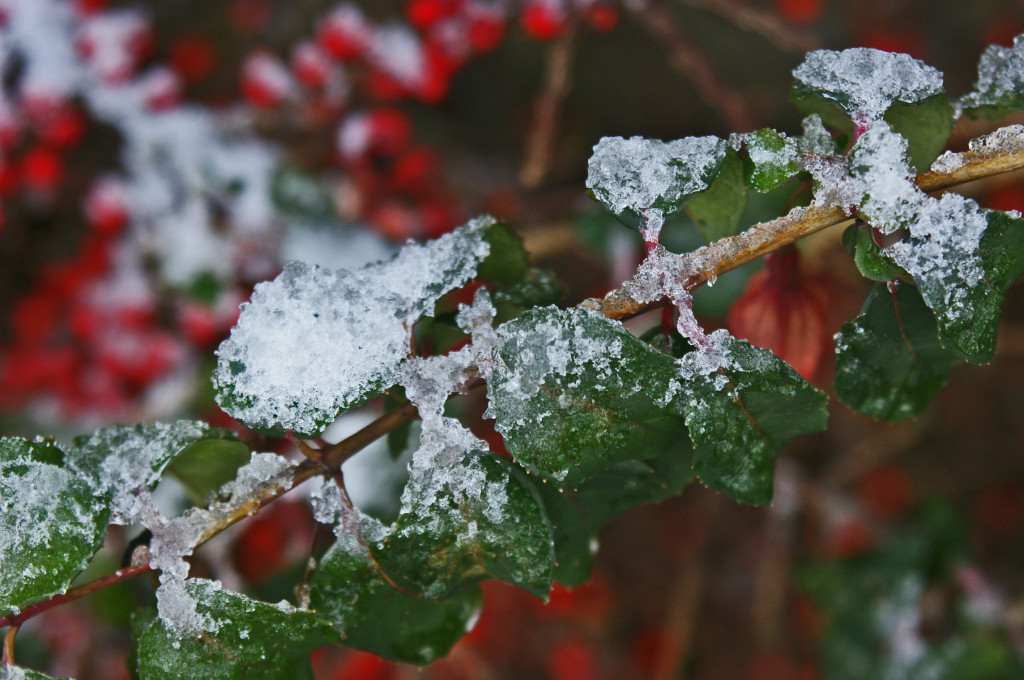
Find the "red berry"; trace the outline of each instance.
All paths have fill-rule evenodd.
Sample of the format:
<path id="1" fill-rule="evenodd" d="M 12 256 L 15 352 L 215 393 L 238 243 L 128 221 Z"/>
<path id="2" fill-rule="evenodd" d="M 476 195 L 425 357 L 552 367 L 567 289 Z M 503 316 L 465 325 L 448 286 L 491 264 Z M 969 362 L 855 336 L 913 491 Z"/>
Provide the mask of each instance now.
<path id="1" fill-rule="evenodd" d="M 216 319 L 214 311 L 208 307 L 194 303 L 185 303 L 179 311 L 179 323 L 183 332 L 190 342 L 199 347 L 206 347 L 214 344 L 221 338 L 222 330 Z"/>
<path id="2" fill-rule="evenodd" d="M 412 135 L 411 125 L 407 116 L 396 109 L 378 108 L 369 113 L 367 118 L 369 141 L 369 149 L 377 154 L 385 156 L 393 156 L 407 149 L 411 141 Z"/>
<path id="3" fill-rule="evenodd" d="M 792 23 L 799 24 L 808 24 L 817 21 L 822 15 L 824 8 L 824 0 L 776 0 L 776 10 L 781 17 Z"/>
<path id="4" fill-rule="evenodd" d="M 216 53 L 212 44 L 207 38 L 197 35 L 184 35 L 175 40 L 169 48 L 168 59 L 171 65 L 181 76 L 186 83 L 193 83 L 201 80 L 208 76 L 213 69 L 216 59 Z"/>
<path id="5" fill-rule="evenodd" d="M 19 183 L 19 177 L 17 169 L 13 164 L 6 162 L 0 157 L 0 196 L 8 196 L 12 194 L 17 190 Z"/>
<path id="6" fill-rule="evenodd" d="M 67 148 L 75 146 L 79 143 L 84 135 L 86 124 L 83 114 L 75 108 L 65 107 L 60 110 L 44 123 L 38 127 L 38 133 L 43 142 L 56 148 Z"/>
<path id="7" fill-rule="evenodd" d="M 558 2 L 550 0 L 530 0 L 522 9 L 520 16 L 520 22 L 525 32 L 531 37 L 537 40 L 546 41 L 552 40 L 560 36 L 567 27 L 568 19 L 566 14 Z"/>
<path id="8" fill-rule="evenodd" d="M 587 6 L 584 12 L 584 17 L 588 24 L 596 31 L 603 33 L 607 33 L 613 30 L 617 24 L 619 16 L 617 8 L 610 3 L 597 1 Z"/>
<path id="9" fill-rule="evenodd" d="M 439 169 L 439 160 L 435 152 L 426 148 L 416 148 L 405 152 L 397 158 L 391 168 L 391 175 L 392 181 L 396 188 L 409 193 L 421 190 L 430 185 L 432 180 L 437 177 Z"/>
<path id="10" fill-rule="evenodd" d="M 85 214 L 90 225 L 96 232 L 107 235 L 117 234 L 128 221 L 128 213 L 124 188 L 120 181 L 110 178 L 103 178 L 94 183 L 85 201 Z"/>
<path id="11" fill-rule="evenodd" d="M 467 32 L 470 45 L 475 50 L 479 52 L 488 52 L 498 47 L 504 39 L 506 26 L 505 19 L 499 12 L 487 8 L 474 12 L 470 17 Z"/>
<path id="12" fill-rule="evenodd" d="M 364 55 L 372 42 L 373 30 L 357 7 L 350 5 L 343 5 L 338 7 L 321 20 L 317 33 L 317 41 L 329 54 L 340 60 L 347 61 L 358 59 Z"/>
<path id="13" fill-rule="evenodd" d="M 421 30 L 426 30 L 451 13 L 450 3 L 446 0 L 410 0 L 406 3 L 405 10 L 406 17 L 411 25 Z"/>
<path id="14" fill-rule="evenodd" d="M 152 111 L 164 111 L 177 105 L 181 99 L 182 89 L 181 79 L 176 71 L 166 68 L 160 67 L 149 72 L 139 80 L 139 84 L 142 91 L 146 106 Z"/>
<path id="15" fill-rule="evenodd" d="M 107 9 L 110 0 L 74 0 L 74 7 L 77 13 L 84 16 L 91 15 Z"/>
<path id="16" fill-rule="evenodd" d="M 332 64 L 327 54 L 317 44 L 310 42 L 301 42 L 295 46 L 291 55 L 290 66 L 295 79 L 305 87 L 312 90 L 321 90 L 326 86 L 331 72 Z"/>
<path id="17" fill-rule="evenodd" d="M 264 109 L 276 107 L 284 101 L 291 93 L 293 86 L 293 82 L 288 71 L 281 61 L 275 56 L 265 52 L 257 52 L 249 56 L 243 65 L 241 80 L 241 91 L 243 96 L 249 104 L 255 107 Z"/>
<path id="18" fill-rule="evenodd" d="M 21 177 L 23 185 L 30 190 L 41 192 L 50 192 L 54 190 L 63 177 L 63 162 L 60 156 L 54 151 L 40 147 L 36 147 L 24 156 L 21 163 Z"/>

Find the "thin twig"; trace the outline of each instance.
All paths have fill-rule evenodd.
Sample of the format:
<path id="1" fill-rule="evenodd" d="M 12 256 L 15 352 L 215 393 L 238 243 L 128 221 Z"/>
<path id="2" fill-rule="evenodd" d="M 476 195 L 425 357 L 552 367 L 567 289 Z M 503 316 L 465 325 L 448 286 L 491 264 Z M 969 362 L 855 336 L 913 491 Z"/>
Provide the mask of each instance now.
<path id="1" fill-rule="evenodd" d="M 701 9 L 718 15 L 739 28 L 760 35 L 781 50 L 792 52 L 802 56 L 807 53 L 821 47 L 819 41 L 812 35 L 795 29 L 782 22 L 774 12 L 751 6 L 740 4 L 731 0 L 677 0 L 683 5 Z"/>
<path id="2" fill-rule="evenodd" d="M 656 41 L 660 43 L 667 53 L 668 59 L 673 68 L 682 73 L 694 84 L 701 101 L 722 114 L 727 125 L 736 132 L 752 130 L 755 126 L 746 105 L 738 95 L 724 84 L 714 71 L 705 55 L 680 32 L 671 13 L 652 1 L 627 4 L 640 23 Z"/>
<path id="3" fill-rule="evenodd" d="M 344 440 L 321 451 L 323 464 L 331 468 L 336 468 L 353 455 L 380 437 L 403 424 L 417 417 L 418 412 L 415 406 L 410 402 L 406 402 L 400 406 L 388 412 L 365 427 Z"/>
<path id="4" fill-rule="evenodd" d="M 2 657 L 1 661 L 3 666 L 15 666 L 14 651 L 14 639 L 20 627 L 19 625 L 11 625 L 4 638 Z"/>
<path id="5" fill-rule="evenodd" d="M 786 215 L 770 221 L 757 224 L 734 236 L 725 238 L 686 254 L 674 255 L 661 251 L 661 259 L 669 264 L 678 281 L 691 291 L 729 271 L 823 229 L 850 222 L 852 218 L 840 208 L 811 206 L 793 209 Z M 922 190 L 935 191 L 984 177 L 1024 169 L 1024 138 L 1019 146 L 985 147 L 955 155 L 961 166 L 947 172 L 928 171 L 916 177 L 915 181 Z M 601 312 L 608 318 L 621 319 L 633 316 L 652 307 L 656 304 L 639 302 L 630 295 L 631 283 L 627 283 L 600 299 L 592 298 L 584 301 L 581 306 Z"/>
<path id="6" fill-rule="evenodd" d="M 545 70 L 545 81 L 535 103 L 533 124 L 527 142 L 525 161 L 520 172 L 520 182 L 528 189 L 533 189 L 541 184 L 549 172 L 560 109 L 571 83 L 571 72 L 572 60 L 575 44 L 576 25 L 571 25 L 551 47 L 548 53 Z"/>

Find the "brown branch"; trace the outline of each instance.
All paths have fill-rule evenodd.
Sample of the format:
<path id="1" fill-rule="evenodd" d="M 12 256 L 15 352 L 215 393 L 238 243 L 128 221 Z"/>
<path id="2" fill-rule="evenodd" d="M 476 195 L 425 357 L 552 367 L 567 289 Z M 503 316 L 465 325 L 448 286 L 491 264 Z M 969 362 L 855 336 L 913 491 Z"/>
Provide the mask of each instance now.
<path id="1" fill-rule="evenodd" d="M 560 107 L 569 89 L 571 77 L 572 58 L 575 45 L 575 26 L 571 25 L 553 45 L 548 52 L 545 71 L 545 81 L 535 103 L 535 117 L 527 142 L 526 157 L 520 173 L 520 180 L 524 187 L 532 189 L 540 185 L 550 169 Z"/>
<path id="2" fill-rule="evenodd" d="M 729 271 L 823 229 L 849 222 L 852 218 L 841 209 L 812 206 L 794 209 L 787 214 L 774 220 L 754 225 L 737 235 L 724 238 L 687 254 L 673 255 L 659 247 L 661 264 L 667 264 L 674 278 L 691 291 Z M 1020 144 L 1005 142 L 998 145 L 976 144 L 970 151 L 950 155 L 960 166 L 946 172 L 929 171 L 917 176 L 914 181 L 925 191 L 935 191 L 973 180 L 1024 168 L 1024 129 L 1003 128 Z M 623 319 L 640 313 L 658 304 L 636 300 L 631 293 L 633 282 L 627 282 L 601 299 L 589 298 L 580 305 L 600 312 L 609 318 Z M 977 141 L 989 139 L 1003 131 L 998 131 Z M 637 276 L 644 274 L 642 264 Z"/>
<path id="3" fill-rule="evenodd" d="M 336 468 L 353 455 L 383 435 L 418 416 L 418 412 L 415 406 L 410 402 L 406 402 L 400 406 L 390 411 L 346 439 L 323 450 L 322 455 L 323 464 L 330 468 Z"/>
<path id="4" fill-rule="evenodd" d="M 813 35 L 795 29 L 787 25 L 773 12 L 737 3 L 733 0 L 677 0 L 683 5 L 704 10 L 718 15 L 739 28 L 760 35 L 781 50 L 792 52 L 802 56 L 806 53 L 820 48 L 821 44 Z"/>
<path id="5" fill-rule="evenodd" d="M 639 3 L 627 4 L 642 26 L 666 51 L 670 65 L 689 79 L 696 89 L 700 99 L 710 107 L 720 112 L 731 129 L 738 132 L 752 130 L 755 125 L 746 105 L 740 97 L 723 83 L 714 71 L 705 55 L 680 32 L 671 13 L 653 2 L 646 1 Z"/>
<path id="6" fill-rule="evenodd" d="M 0 665 L 7 666 L 15 666 L 14 651 L 14 639 L 20 627 L 19 625 L 11 625 L 4 638 L 2 656 L 0 660 Z"/>

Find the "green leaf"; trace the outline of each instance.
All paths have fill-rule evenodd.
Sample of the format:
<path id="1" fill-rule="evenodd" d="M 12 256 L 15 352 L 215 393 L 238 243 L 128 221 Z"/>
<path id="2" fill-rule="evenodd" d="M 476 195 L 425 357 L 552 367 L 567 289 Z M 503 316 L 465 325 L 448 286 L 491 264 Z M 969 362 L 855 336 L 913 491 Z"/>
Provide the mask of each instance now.
<path id="1" fill-rule="evenodd" d="M 239 468 L 250 461 L 250 447 L 229 430 L 221 430 L 219 438 L 205 438 L 187 446 L 177 454 L 165 470 L 180 482 L 197 505 L 204 503 L 210 493 L 215 492 L 228 482 L 234 479 Z"/>
<path id="2" fill-rule="evenodd" d="M 893 130 L 907 139 L 912 163 L 918 173 L 928 171 L 932 163 L 944 149 L 955 123 L 954 110 L 945 94 L 939 94 L 916 103 L 896 102 L 888 108 L 884 117 Z"/>
<path id="3" fill-rule="evenodd" d="M 870 226 L 863 225 L 850 227 L 855 230 L 854 261 L 860 273 L 871 281 L 886 282 L 898 279 L 908 278 L 908 274 L 892 262 L 890 258 L 885 255 L 883 248 L 876 243 Z"/>
<path id="4" fill-rule="evenodd" d="M 320 222 L 335 219 L 337 214 L 330 191 L 318 177 L 293 167 L 281 165 L 274 169 L 270 182 L 270 195 L 272 203 L 278 211 L 291 217 L 313 222 Z"/>
<path id="5" fill-rule="evenodd" d="M 706 244 L 737 233 L 747 200 L 747 194 L 743 176 L 743 164 L 735 150 L 729 149 L 718 173 L 709 188 L 695 195 L 686 205 L 685 210 L 697 227 Z"/>
<path id="6" fill-rule="evenodd" d="M 691 352 L 682 359 L 683 382 L 679 407 L 685 414 L 687 427 L 694 446 L 694 472 L 703 483 L 741 502 L 755 504 L 767 504 L 772 500 L 774 463 L 780 446 L 796 436 L 824 429 L 827 416 L 825 394 L 808 383 L 787 364 L 767 350 L 756 348 L 721 331 L 716 331 L 709 338 L 711 347 Z"/>
<path id="7" fill-rule="evenodd" d="M 302 436 L 316 436 L 344 410 L 361 403 L 394 384 L 400 367 L 410 353 L 409 335 L 416 320 L 431 313 L 443 294 L 461 287 L 490 267 L 492 276 L 499 278 L 515 273 L 518 258 L 493 219 L 482 217 L 432 242 L 406 245 L 392 260 L 353 270 L 331 271 L 298 263 L 289 263 L 275 281 L 258 284 L 229 338 L 220 346 L 214 380 L 219 405 L 232 416 L 251 427 L 267 431 L 291 430 Z M 502 250 L 491 245 L 492 237 Z"/>
<path id="8" fill-rule="evenodd" d="M 520 280 L 511 285 L 496 291 L 493 297 L 495 305 L 509 304 L 521 309 L 525 309 L 536 306 L 551 305 L 559 301 L 565 293 L 565 285 L 554 272 L 546 268 L 530 268 Z"/>
<path id="9" fill-rule="evenodd" d="M 833 105 L 851 120 L 863 126 L 882 117 L 894 103 L 917 104 L 943 93 L 942 73 L 907 54 L 891 53 L 869 48 L 852 48 L 841 51 L 819 50 L 808 53 L 802 63 L 793 71 L 794 79 L 792 94 L 795 103 L 806 113 L 819 113 L 826 123 L 836 124 L 835 111 L 829 104 Z"/>
<path id="10" fill-rule="evenodd" d="M 713 136 L 686 138 L 669 142 L 640 138 L 603 137 L 597 144 L 589 161 L 586 185 L 597 199 L 624 224 L 638 230 L 659 229 L 667 218 L 679 210 L 691 196 L 708 188 L 717 174 L 726 154 L 726 142 Z"/>
<path id="11" fill-rule="evenodd" d="M 980 58 L 978 68 L 978 77 L 973 91 L 963 97 L 960 102 L 964 113 L 973 118 L 983 116 L 989 119 L 996 119 L 1010 113 L 1024 109 L 1024 35 L 1015 36 L 1012 48 L 993 45 L 988 46 Z"/>
<path id="12" fill-rule="evenodd" d="M 1012 218 L 1005 213 L 981 209 L 974 201 L 948 192 L 940 198 L 927 200 L 903 240 L 886 248 L 886 253 L 913 277 L 925 302 L 935 313 L 942 345 L 971 363 L 986 363 L 994 352 L 999 319 L 1005 290 L 1024 272 L 1024 221 Z"/>
<path id="13" fill-rule="evenodd" d="M 389 454 L 393 460 L 397 460 L 409 445 L 409 437 L 413 421 L 409 420 L 388 432 L 386 438 Z M 399 386 L 385 393 L 382 400 L 385 414 L 406 403 L 404 389 Z"/>
<path id="14" fill-rule="evenodd" d="M 769 191 L 784 183 L 801 171 L 797 141 L 770 128 L 764 128 L 744 135 L 744 142 L 750 161 L 745 176 L 748 185 L 762 193 Z"/>
<path id="15" fill-rule="evenodd" d="M 66 465 L 64 452 L 50 440 L 27 441 L 19 438 L 0 438 L 0 587 L 0 617 L 64 591 L 89 561 L 102 544 L 110 514 L 109 499 L 101 488 Z"/>
<path id="16" fill-rule="evenodd" d="M 197 500 L 204 500 L 207 491 L 217 489 L 224 482 L 233 478 L 238 466 L 249 460 L 249 449 L 232 431 L 213 427 L 203 422 L 182 420 L 170 424 L 134 425 L 118 425 L 100 429 L 90 436 L 77 438 L 73 449 L 68 452 L 69 463 L 76 467 L 82 475 L 92 479 L 112 496 L 113 522 L 118 523 L 131 522 L 130 510 L 139 489 L 155 489 L 165 470 L 178 455 L 185 455 L 181 468 L 187 477 L 183 481 Z"/>
<path id="17" fill-rule="evenodd" d="M 490 246 L 489 254 L 479 266 L 477 277 L 502 286 L 512 285 L 524 279 L 529 272 L 528 255 L 518 234 L 501 223 L 494 222 L 483 232 L 483 238 Z"/>
<path id="18" fill-rule="evenodd" d="M 480 588 L 473 586 L 464 588 L 445 601 L 413 596 L 396 589 L 383 578 L 365 549 L 358 545 L 354 538 L 343 534 L 324 556 L 312 579 L 310 594 L 311 607 L 320 615 L 329 618 L 345 636 L 347 645 L 391 659 L 418 664 L 426 664 L 446 655 L 451 648 L 471 627 L 481 608 Z"/>
<path id="19" fill-rule="evenodd" d="M 653 458 L 674 447 L 685 432 L 681 418 L 670 406 L 669 389 L 677 373 L 675 362 L 629 334 L 620 324 L 586 309 L 559 310 L 551 307 L 530 310 L 498 328 L 499 343 L 495 351 L 497 362 L 487 384 L 489 417 L 493 417 L 511 455 L 529 470 L 555 480 L 559 485 L 571 487 L 616 463 L 641 457 Z"/>
<path id="20" fill-rule="evenodd" d="M 144 627 L 136 643 L 137 670 L 141 680 L 171 680 L 198 678 L 213 680 L 311 678 L 308 656 L 312 651 L 328 643 L 341 641 L 342 636 L 330 623 L 311 611 L 296 609 L 285 604 L 270 605 L 221 588 L 221 583 L 199 579 L 191 579 L 184 582 L 184 590 L 194 601 L 195 613 L 204 630 L 194 634 L 186 633 L 180 636 L 161 619 L 155 618 Z"/>
<path id="21" fill-rule="evenodd" d="M 837 359 L 835 378 L 836 392 L 842 401 L 855 410 L 878 419 L 896 422 L 918 415 L 944 386 L 957 357 L 939 344 L 934 314 L 925 305 L 917 289 L 910 285 L 898 285 L 894 294 L 883 284 L 875 286 L 869 294 L 858 317 L 844 325 L 836 337 Z"/>
<path id="22" fill-rule="evenodd" d="M 550 526 L 537 492 L 522 470 L 508 461 L 488 452 L 473 451 L 466 454 L 453 468 L 433 467 L 415 472 L 404 492 L 399 516 L 386 537 L 369 545 L 376 562 L 403 589 L 434 599 L 446 598 L 466 586 L 488 577 L 512 583 L 545 600 L 550 589 L 553 560 L 553 542 Z"/>

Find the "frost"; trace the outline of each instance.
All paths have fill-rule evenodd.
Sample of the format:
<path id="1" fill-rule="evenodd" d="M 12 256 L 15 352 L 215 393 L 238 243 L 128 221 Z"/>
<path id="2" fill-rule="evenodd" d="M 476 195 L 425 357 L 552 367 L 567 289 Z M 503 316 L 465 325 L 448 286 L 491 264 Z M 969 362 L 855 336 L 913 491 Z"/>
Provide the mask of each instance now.
<path id="1" fill-rule="evenodd" d="M 850 170 L 855 180 L 853 188 L 860 195 L 855 202 L 860 204 L 860 211 L 871 225 L 885 233 L 889 233 L 910 223 L 915 217 L 926 196 L 913 182 L 914 173 L 909 164 L 907 151 L 908 143 L 902 136 L 892 131 L 884 120 L 873 123 L 861 136 L 850 153 Z"/>
<path id="2" fill-rule="evenodd" d="M 915 103 L 944 92 L 941 72 L 905 54 L 891 53 L 869 48 L 853 48 L 841 51 L 819 50 L 808 53 L 803 61 L 793 72 L 798 91 L 814 93 L 837 104 L 861 126 L 880 118 L 894 102 Z"/>
<path id="3" fill-rule="evenodd" d="M 1019 153 L 1024 151 L 1024 125 L 1016 124 L 1003 127 L 989 134 L 971 140 L 969 144 L 970 151 L 979 156 L 984 157 L 1001 155 L 1007 153 Z"/>
<path id="4" fill-rule="evenodd" d="M 853 207 L 857 205 L 863 195 L 857 185 L 851 181 L 848 164 L 845 158 L 841 156 L 815 156 L 805 160 L 804 167 L 811 175 L 814 181 L 813 205 L 824 207 L 837 207 L 849 213 Z"/>
<path id="5" fill-rule="evenodd" d="M 990 106 L 999 108 L 1019 106 L 1022 101 L 1022 92 L 1024 92 L 1024 35 L 1015 36 L 1012 47 L 991 45 L 984 51 L 979 61 L 978 76 L 974 90 L 960 99 L 960 106 L 969 109 Z"/>
<path id="6" fill-rule="evenodd" d="M 310 492 L 310 497 L 314 518 L 318 522 L 322 524 L 333 525 L 338 521 L 342 508 L 342 497 L 340 487 L 331 479 L 319 478 L 320 484 Z"/>
<path id="7" fill-rule="evenodd" d="M 479 218 L 452 233 L 424 245 L 408 244 L 391 260 L 354 270 L 331 271 L 292 261 L 274 281 L 257 285 L 234 330 L 218 351 L 219 361 L 213 377 L 220 403 L 227 412 L 246 423 L 261 428 L 284 427 L 303 434 L 319 433 L 340 411 L 397 381 L 401 364 L 408 357 L 411 326 L 423 315 L 431 312 L 439 297 L 471 280 L 491 249 L 483 234 L 494 222 L 489 218 Z"/>
<path id="8" fill-rule="evenodd" d="M 801 153 L 825 156 L 835 155 L 835 141 L 827 130 L 818 114 L 811 114 L 802 120 L 802 136 L 797 138 L 798 148 Z"/>
<path id="9" fill-rule="evenodd" d="M 950 173 L 960 168 L 965 164 L 965 160 L 961 154 L 950 151 L 946 151 L 939 155 L 930 167 L 930 172 L 946 173 Z"/>
<path id="10" fill-rule="evenodd" d="M 603 137 L 596 145 L 588 164 L 587 186 L 610 211 L 619 216 L 639 217 L 642 221 L 641 229 L 657 234 L 667 217 L 678 209 L 689 196 L 707 188 L 725 157 L 727 142 L 712 136 L 686 138 L 669 142 L 640 138 Z"/>

